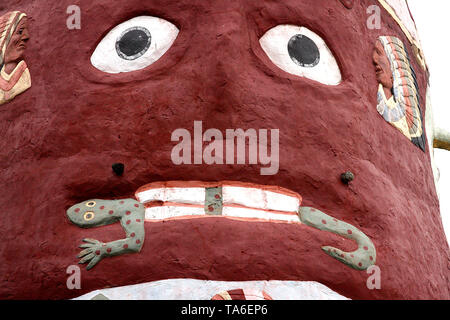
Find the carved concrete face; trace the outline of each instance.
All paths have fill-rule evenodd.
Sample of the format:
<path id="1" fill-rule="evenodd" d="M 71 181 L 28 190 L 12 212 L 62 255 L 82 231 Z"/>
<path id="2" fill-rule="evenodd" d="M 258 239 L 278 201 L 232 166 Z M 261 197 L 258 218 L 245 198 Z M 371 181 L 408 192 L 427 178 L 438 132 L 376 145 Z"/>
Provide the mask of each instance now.
<path id="1" fill-rule="evenodd" d="M 65 23 L 56 23 L 49 10 L 36 9 L 33 1 L 26 1 L 23 10 L 33 17 L 33 29 L 46 38 L 31 44 L 26 62 L 33 67 L 33 88 L 18 102 L 16 98 L 0 116 L 0 123 L 7 123 L 0 144 L 2 156 L 0 207 L 9 209 L 3 211 L 7 241 L 0 241 L 5 263 L 0 264 L 0 281 L 8 275 L 10 286 L 0 288 L 0 295 L 43 298 L 71 298 L 100 288 L 99 283 L 112 287 L 175 278 L 186 278 L 231 281 L 267 280 L 316 281 L 349 298 L 450 298 L 448 290 L 442 283 L 448 275 L 448 247 L 439 217 L 439 207 L 428 153 L 417 148 L 382 118 L 376 110 L 378 80 L 373 67 L 373 44 L 379 36 L 393 34 L 401 39 L 412 53 L 408 40 L 390 15 L 382 9 L 382 21 L 391 21 L 379 30 L 366 30 L 367 8 L 375 1 L 363 0 L 349 10 L 340 1 L 320 0 L 233 1 L 175 0 L 148 1 L 128 0 L 118 7 L 115 1 L 97 0 L 81 5 L 81 30 L 69 30 Z M 110 242 L 124 237 L 120 224 L 83 230 L 70 223 L 65 215 L 66 209 L 89 199 L 112 199 L 133 198 L 140 187 L 152 182 L 162 187 L 166 181 L 179 181 L 182 187 L 232 180 L 244 187 L 270 185 L 271 190 L 301 195 L 301 205 L 318 209 L 363 231 L 374 243 L 381 272 L 381 291 L 367 288 L 368 273 L 350 268 L 324 252 L 321 246 L 333 246 L 349 251 L 357 249 L 354 241 L 298 223 L 227 218 L 222 216 L 190 217 L 145 223 L 146 240 L 140 252 L 105 259 L 88 272 L 83 269 L 82 291 L 67 290 L 64 285 L 67 266 L 77 263 L 78 245 L 84 237 Z M 186 129 L 194 139 L 194 121 L 201 121 L 203 131 L 213 128 L 224 134 L 229 129 L 279 129 L 279 171 L 271 176 L 261 176 L 262 163 L 220 164 L 194 163 L 194 141 L 192 145 L 191 164 L 174 164 L 171 151 L 180 142 L 170 139 L 177 129 Z M 412 57 L 419 84 L 421 105 L 425 106 L 427 76 Z M 23 276 L 37 264 L 52 263 L 45 273 L 33 273 L 33 282 Z M 122 176 L 115 175 L 110 166 L 119 161 L 126 166 Z M 354 173 L 355 179 L 346 186 L 339 177 L 347 171 Z M 155 51 L 145 28 L 163 51 Z M 120 25 L 138 17 L 150 17 L 129 25 Z M 95 51 L 111 53 L 96 61 Z M 296 48 L 308 48 L 306 56 L 296 52 Z M 30 254 L 17 257 L 25 246 Z M 112 67 L 122 67 L 117 73 L 110 72 Z M 249 196 L 244 199 L 247 205 L 254 199 Z M 254 194 L 263 194 L 261 186 Z"/>
<path id="2" fill-rule="evenodd" d="M 27 43 L 29 39 L 28 20 L 25 16 L 19 23 L 16 28 L 6 49 L 5 56 L 5 64 L 12 62 L 19 62 L 23 60 L 23 56 L 27 47 Z"/>
<path id="3" fill-rule="evenodd" d="M 376 41 L 375 48 L 373 54 L 373 60 L 375 67 L 376 73 L 376 77 L 378 82 L 383 85 L 383 87 L 390 90 L 393 86 L 393 78 L 389 60 L 382 45 L 380 41 Z"/>

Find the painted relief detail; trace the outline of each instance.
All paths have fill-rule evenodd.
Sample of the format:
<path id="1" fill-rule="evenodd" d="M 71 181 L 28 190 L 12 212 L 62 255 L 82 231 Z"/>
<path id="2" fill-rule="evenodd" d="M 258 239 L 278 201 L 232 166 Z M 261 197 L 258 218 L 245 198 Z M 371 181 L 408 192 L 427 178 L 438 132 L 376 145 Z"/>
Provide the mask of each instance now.
<path id="1" fill-rule="evenodd" d="M 272 297 L 263 290 L 253 289 L 236 289 L 232 290 L 229 290 L 221 292 L 215 295 L 210 299 L 212 300 L 273 300 Z"/>
<path id="2" fill-rule="evenodd" d="M 0 105 L 10 101 L 18 95 L 22 93 L 31 87 L 31 77 L 27 65 L 23 59 L 23 55 L 26 49 L 26 45 L 29 38 L 27 17 L 26 14 L 18 11 L 12 11 L 0 17 Z"/>
<path id="3" fill-rule="evenodd" d="M 321 247 L 323 251 L 332 257 L 349 266 L 357 270 L 365 270 L 370 266 L 375 264 L 376 260 L 376 250 L 371 240 L 359 229 L 349 224 L 334 218 L 316 209 L 307 207 L 301 207 L 299 211 L 300 218 L 303 223 L 309 226 L 325 231 L 331 232 L 348 239 L 356 241 L 358 245 L 357 251 L 349 252 L 345 252 L 339 249 L 328 246 Z"/>
<path id="4" fill-rule="evenodd" d="M 80 263 L 90 262 L 87 268 L 90 269 L 104 257 L 131 252 L 139 252 L 142 246 L 145 232 L 144 227 L 144 220 L 151 221 L 159 221 L 173 219 L 188 219 L 194 217 L 220 216 L 238 220 L 253 221 L 266 221 L 304 224 L 323 231 L 327 231 L 357 242 L 359 248 L 353 252 L 344 252 L 339 249 L 331 247 L 322 247 L 325 253 L 345 264 L 357 270 L 365 270 L 376 262 L 376 250 L 371 240 L 359 229 L 347 223 L 338 220 L 316 209 L 307 207 L 301 207 L 302 196 L 290 190 L 275 186 L 259 185 L 248 183 L 224 181 L 220 182 L 199 182 L 169 181 L 152 183 L 137 189 L 136 196 L 139 202 L 132 199 L 122 200 L 89 200 L 71 207 L 67 212 L 70 221 L 80 227 L 86 228 L 106 225 L 120 221 L 127 234 L 127 238 L 105 244 L 99 241 L 91 239 L 83 239 L 87 243 L 80 246 L 85 249 L 79 254 Z"/>
<path id="5" fill-rule="evenodd" d="M 70 221 L 76 225 L 83 228 L 88 228 L 108 225 L 113 223 L 120 222 L 126 234 L 126 238 L 106 243 L 93 239 L 83 239 L 84 243 L 79 246 L 83 249 L 77 257 L 81 259 L 79 263 L 88 263 L 87 270 L 91 269 L 101 260 L 106 257 L 116 256 L 122 254 L 140 252 L 145 239 L 144 220 L 144 207 L 136 201 L 132 199 L 114 200 L 99 200 L 95 199 L 86 201 L 75 205 L 67 210 L 67 215 Z"/>
<path id="6" fill-rule="evenodd" d="M 376 43 L 373 58 L 376 71 L 377 80 L 379 84 L 377 98 L 378 103 L 377 110 L 383 118 L 401 132 L 419 148 L 425 151 L 425 138 L 420 103 L 419 90 L 415 72 L 410 62 L 408 54 L 401 40 L 395 37 L 387 36 L 381 36 Z"/>

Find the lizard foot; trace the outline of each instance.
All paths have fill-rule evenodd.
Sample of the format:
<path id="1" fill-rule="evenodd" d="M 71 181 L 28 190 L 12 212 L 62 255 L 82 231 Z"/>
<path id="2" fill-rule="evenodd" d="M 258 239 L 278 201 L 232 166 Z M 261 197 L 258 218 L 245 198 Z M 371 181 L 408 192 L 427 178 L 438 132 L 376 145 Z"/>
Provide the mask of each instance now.
<path id="1" fill-rule="evenodd" d="M 80 258 L 79 264 L 84 264 L 89 262 L 86 269 L 88 270 L 95 266 L 104 256 L 104 250 L 105 244 L 99 241 L 94 239 L 87 238 L 82 241 L 86 243 L 82 243 L 79 247 L 84 249 L 78 254 L 77 258 Z"/>

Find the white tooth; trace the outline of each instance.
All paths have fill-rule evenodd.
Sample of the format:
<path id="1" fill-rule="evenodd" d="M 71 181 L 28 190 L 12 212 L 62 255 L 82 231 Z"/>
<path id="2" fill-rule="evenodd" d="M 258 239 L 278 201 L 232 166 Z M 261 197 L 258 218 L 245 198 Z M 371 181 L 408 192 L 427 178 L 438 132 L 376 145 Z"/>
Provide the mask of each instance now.
<path id="1" fill-rule="evenodd" d="M 223 186 L 222 191 L 223 195 L 222 196 L 224 205 L 231 204 L 237 204 L 242 205 L 247 207 L 258 208 L 262 209 L 262 208 L 266 207 L 266 198 L 264 193 L 261 189 L 253 188 L 248 188 L 228 186 Z"/>
<path id="2" fill-rule="evenodd" d="M 158 188 L 154 188 L 156 189 L 150 189 L 136 194 L 136 197 L 139 202 L 144 203 L 152 201 L 159 200 L 163 201 L 164 195 L 165 194 L 164 189 Z"/>
<path id="3" fill-rule="evenodd" d="M 152 207 L 146 208 L 145 213 L 145 220 L 160 220 L 172 218 L 176 217 L 189 216 L 201 215 L 205 215 L 204 208 L 176 206 L 160 206 L 156 207 Z"/>
<path id="4" fill-rule="evenodd" d="M 179 203 L 192 204 L 196 204 L 203 205 L 205 198 L 205 188 L 191 187 L 193 188 L 157 188 L 151 189 L 138 193 L 137 196 L 138 200 L 142 203 L 145 203 L 153 201 L 166 201 Z"/>
<path id="5" fill-rule="evenodd" d="M 270 191 L 263 190 L 255 188 L 249 188 L 228 186 L 224 186 L 222 190 L 223 194 L 223 205 L 232 204 L 236 204 L 258 209 L 292 212 L 297 212 L 301 201 L 298 198 Z"/>
<path id="6" fill-rule="evenodd" d="M 282 194 L 269 191 L 265 191 L 267 200 L 267 208 L 263 209 L 282 211 L 297 212 L 300 205 L 300 201 L 298 198 Z"/>
<path id="7" fill-rule="evenodd" d="M 222 207 L 222 214 L 223 216 L 243 218 L 253 218 L 265 220 L 270 221 L 278 221 L 295 222 L 300 223 L 300 220 L 297 214 L 281 214 L 260 210 L 244 208 L 232 207 Z"/>

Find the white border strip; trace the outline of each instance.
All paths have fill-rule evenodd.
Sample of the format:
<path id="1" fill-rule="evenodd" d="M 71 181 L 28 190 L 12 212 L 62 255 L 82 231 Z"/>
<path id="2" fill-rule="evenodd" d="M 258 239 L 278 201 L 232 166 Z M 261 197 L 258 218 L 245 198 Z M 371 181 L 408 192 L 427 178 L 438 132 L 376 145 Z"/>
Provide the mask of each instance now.
<path id="1" fill-rule="evenodd" d="M 267 281 L 218 281 L 187 279 L 170 279 L 119 287 L 97 290 L 73 299 L 76 300 L 89 300 L 100 294 L 102 294 L 112 300 L 209 300 L 215 295 L 221 292 L 236 289 L 265 291 L 269 295 L 275 300 L 350 300 L 320 283 L 313 281 L 279 281 L 275 280 Z"/>

